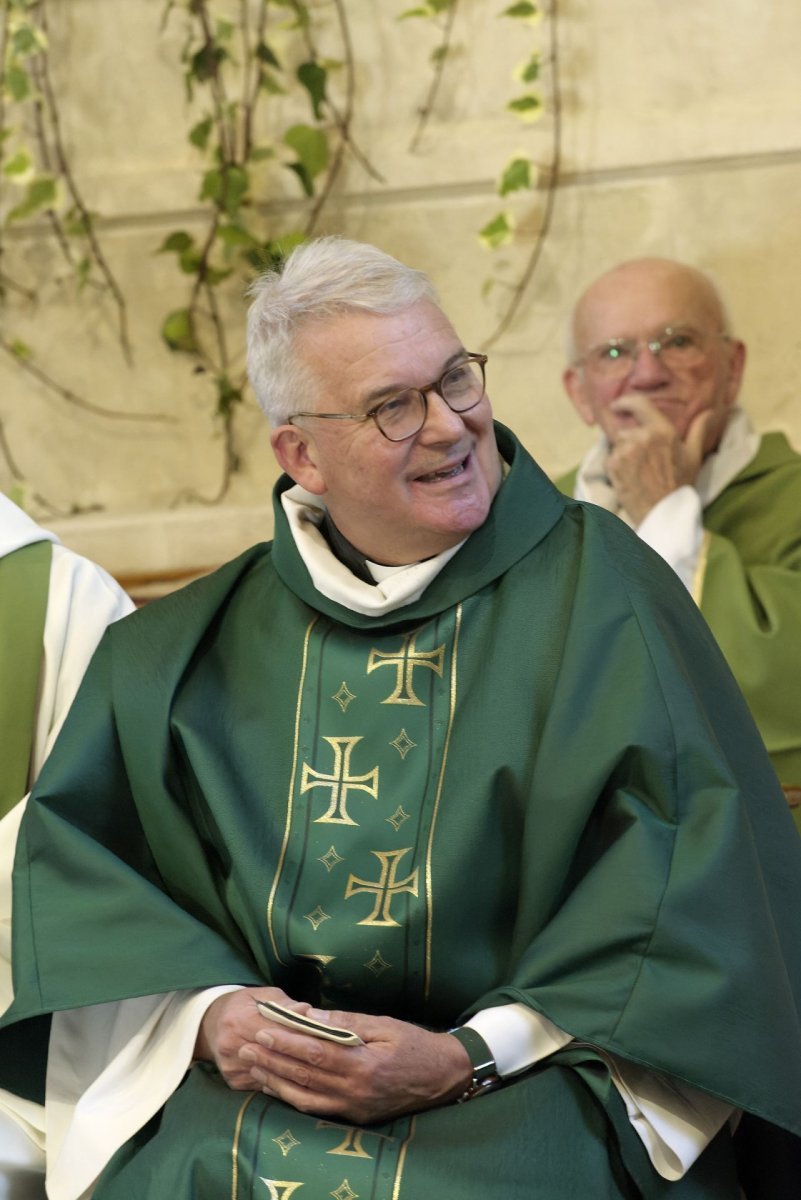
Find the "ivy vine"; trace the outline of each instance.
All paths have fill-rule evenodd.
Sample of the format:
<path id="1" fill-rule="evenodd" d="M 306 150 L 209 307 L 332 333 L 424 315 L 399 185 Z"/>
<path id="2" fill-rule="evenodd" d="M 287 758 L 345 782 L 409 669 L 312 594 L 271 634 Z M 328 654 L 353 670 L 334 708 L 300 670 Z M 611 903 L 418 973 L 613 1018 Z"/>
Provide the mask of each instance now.
<path id="1" fill-rule="evenodd" d="M 292 246 L 312 235 L 349 151 L 376 180 L 380 177 L 357 147 L 351 131 L 355 99 L 355 63 L 344 0 L 333 0 L 341 53 L 337 59 L 324 59 L 317 49 L 311 8 L 300 0 L 240 0 L 238 22 L 214 18 L 209 0 L 167 0 L 162 27 L 178 8 L 183 10 L 185 36 L 181 56 L 188 101 L 202 101 L 206 112 L 190 129 L 188 139 L 205 163 L 198 198 L 209 214 L 200 237 L 184 229 L 172 231 L 162 242 L 161 253 L 174 253 L 180 270 L 189 277 L 187 303 L 165 317 L 161 334 L 171 350 L 191 356 L 198 370 L 209 373 L 214 383 L 217 415 L 223 426 L 225 448 L 223 478 L 213 503 L 224 495 L 239 464 L 234 437 L 234 414 L 243 399 L 246 377 L 240 354 L 232 355 L 226 341 L 222 309 L 226 288 L 232 297 L 241 297 L 243 279 L 280 261 Z M 290 171 L 306 205 L 299 225 L 275 228 L 280 219 L 268 217 L 266 166 Z M 276 122 L 264 118 L 269 102 L 298 89 L 307 102 L 307 118 L 276 132 Z M 343 101 L 334 100 L 330 83 L 340 75 Z M 258 131 L 270 127 L 270 135 Z"/>
<path id="2" fill-rule="evenodd" d="M 241 348 L 231 349 L 225 335 L 249 277 L 281 260 L 292 246 L 314 234 L 348 155 L 377 182 L 384 182 L 355 142 L 352 130 L 356 103 L 355 60 L 345 0 L 322 4 L 300 0 L 229 0 L 222 17 L 215 0 L 164 0 L 160 21 L 162 35 L 180 23 L 180 65 L 191 119 L 186 138 L 198 160 L 197 219 L 166 234 L 155 252 L 172 256 L 186 283 L 185 301 L 160 317 L 163 342 L 210 382 L 224 447 L 220 484 L 208 504 L 222 499 L 239 465 L 234 420 L 245 395 L 246 377 Z M 47 232 L 77 295 L 95 288 L 114 309 L 121 354 L 132 363 L 126 301 L 101 246 L 96 219 L 84 199 L 62 135 L 59 104 L 52 78 L 48 0 L 0 0 L 0 312 L 39 301 L 32 288 L 7 269 L 6 239 L 16 225 L 34 223 Z M 540 90 L 545 66 L 550 67 L 550 106 L 554 123 L 553 152 L 549 165 L 520 153 L 502 168 L 496 184 L 502 206 L 477 233 L 491 252 L 511 242 L 516 232 L 508 197 L 545 190 L 544 214 L 538 237 L 518 280 L 512 284 L 495 274 L 484 287 L 504 297 L 491 344 L 510 326 L 531 283 L 551 220 L 559 171 L 560 123 L 557 48 L 557 0 L 550 0 L 550 46 L 545 56 L 534 31 L 542 15 L 534 0 L 518 0 L 498 10 L 498 17 L 525 27 L 528 49 L 515 74 L 519 86 L 506 108 L 523 123 L 537 119 L 545 107 Z M 436 111 L 441 87 L 458 35 L 461 0 L 430 0 L 399 12 L 398 20 L 426 20 L 438 31 L 426 93 L 419 106 L 409 151 L 416 152 Z M 62 400 L 100 416 L 119 419 L 171 419 L 152 414 L 113 412 L 87 399 L 51 376 L 38 351 L 7 329 L 0 330 L 0 352 Z M 0 421 L 0 452 L 14 480 L 23 479 Z M 324 28 L 328 45 L 335 34 L 335 54 L 326 58 L 317 47 Z M 274 204 L 288 195 L 301 203 Z"/>

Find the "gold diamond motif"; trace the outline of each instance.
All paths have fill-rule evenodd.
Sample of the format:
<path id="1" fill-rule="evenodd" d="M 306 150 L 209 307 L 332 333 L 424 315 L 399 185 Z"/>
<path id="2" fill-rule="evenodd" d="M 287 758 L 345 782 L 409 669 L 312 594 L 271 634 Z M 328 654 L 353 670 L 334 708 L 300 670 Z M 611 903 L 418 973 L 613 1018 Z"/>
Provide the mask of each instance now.
<path id="1" fill-rule="evenodd" d="M 339 704 L 343 713 L 346 712 L 348 706 L 356 697 L 348 688 L 346 682 L 343 680 L 339 689 L 331 698 Z"/>
<path id="2" fill-rule="evenodd" d="M 301 1144 L 294 1136 L 288 1128 L 283 1134 L 278 1137 L 272 1139 L 275 1144 L 277 1144 L 282 1151 L 283 1156 L 286 1157 L 292 1149 Z"/>
<path id="3" fill-rule="evenodd" d="M 397 832 L 406 820 L 410 819 L 410 814 L 406 813 L 401 804 L 399 805 L 394 814 L 386 818 L 386 821 L 392 825 L 396 832 Z"/>
<path id="4" fill-rule="evenodd" d="M 310 922 L 315 932 L 325 920 L 330 919 L 329 915 L 325 913 L 319 904 L 312 912 L 305 914 L 305 918 Z"/>
<path id="5" fill-rule="evenodd" d="M 329 873 L 340 862 L 344 861 L 342 857 L 338 855 L 333 844 L 332 844 L 328 851 L 318 859 L 326 868 Z"/>
<path id="6" fill-rule="evenodd" d="M 391 964 L 387 963 L 382 956 L 380 950 L 377 950 L 371 960 L 363 965 L 370 970 L 377 978 L 386 970 L 391 968 Z"/>
<path id="7" fill-rule="evenodd" d="M 392 741 L 389 744 L 395 748 L 403 760 L 411 749 L 417 746 L 417 743 L 412 740 L 403 728 L 402 728 L 398 736 Z"/>
<path id="8" fill-rule="evenodd" d="M 358 1196 L 349 1186 L 347 1179 L 345 1179 L 339 1188 L 329 1194 L 336 1200 L 357 1200 Z"/>

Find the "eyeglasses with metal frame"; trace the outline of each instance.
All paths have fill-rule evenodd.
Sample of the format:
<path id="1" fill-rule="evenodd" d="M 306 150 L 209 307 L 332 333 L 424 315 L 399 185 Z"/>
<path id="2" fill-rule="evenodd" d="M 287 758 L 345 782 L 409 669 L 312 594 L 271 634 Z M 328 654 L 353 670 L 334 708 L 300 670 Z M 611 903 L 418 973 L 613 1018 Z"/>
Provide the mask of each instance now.
<path id="1" fill-rule="evenodd" d="M 574 361 L 574 366 L 583 366 L 596 375 L 607 377 L 620 377 L 632 370 L 642 351 L 645 347 L 668 368 L 672 370 L 688 369 L 701 364 L 707 352 L 710 339 L 731 340 L 729 334 L 720 331 L 704 333 L 690 326 L 677 325 L 666 327 L 655 335 L 643 340 L 628 338 L 612 338 L 593 346 Z"/>
<path id="2" fill-rule="evenodd" d="M 421 430 L 426 420 L 428 404 L 428 393 L 434 391 L 454 413 L 462 414 L 476 407 L 485 396 L 485 366 L 489 356 L 483 354 L 467 353 L 463 359 L 451 366 L 435 381 L 419 389 L 410 387 L 392 394 L 363 414 L 314 412 L 297 412 L 287 417 L 287 423 L 292 424 L 298 417 L 362 422 L 372 419 L 380 432 L 390 442 L 399 442 L 411 438 Z"/>

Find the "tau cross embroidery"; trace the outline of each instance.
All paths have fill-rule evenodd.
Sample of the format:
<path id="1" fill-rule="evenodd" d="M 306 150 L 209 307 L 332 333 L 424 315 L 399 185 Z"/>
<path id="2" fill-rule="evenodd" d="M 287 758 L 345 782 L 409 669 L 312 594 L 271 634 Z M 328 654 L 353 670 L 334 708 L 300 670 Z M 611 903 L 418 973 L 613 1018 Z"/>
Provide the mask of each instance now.
<path id="1" fill-rule="evenodd" d="M 374 882 L 360 879 L 353 875 L 349 877 L 345 895 L 346 900 L 360 893 L 372 893 L 376 896 L 374 908 L 368 917 L 358 922 L 358 925 L 399 927 L 400 923 L 393 918 L 390 910 L 393 899 L 404 891 L 418 897 L 418 867 L 406 879 L 398 880 L 396 877 L 400 860 L 412 848 L 406 848 L 401 850 L 385 851 L 370 851 L 381 863 L 381 871 L 378 881 Z"/>
<path id="2" fill-rule="evenodd" d="M 270 1200 L 288 1200 L 297 1189 L 305 1185 L 301 1182 L 292 1182 L 275 1180 L 259 1177 L 269 1190 Z"/>
<path id="3" fill-rule="evenodd" d="M 366 1149 L 362 1143 L 365 1136 L 375 1137 L 381 1140 L 390 1141 L 394 1140 L 391 1136 L 377 1133 L 373 1130 L 324 1120 L 317 1121 L 316 1129 L 329 1128 L 343 1131 L 345 1135 L 344 1139 L 333 1149 L 326 1151 L 328 1155 L 357 1157 L 370 1160 L 374 1157 Z"/>
<path id="4" fill-rule="evenodd" d="M 416 632 L 403 637 L 400 650 L 396 653 L 380 651 L 374 648 L 370 651 L 367 667 L 367 674 L 382 667 L 389 666 L 396 668 L 396 679 L 395 688 L 391 695 L 380 703 L 384 704 L 395 704 L 425 706 L 415 693 L 413 687 L 414 669 L 420 667 L 432 670 L 442 678 L 445 648 L 444 644 L 431 651 L 421 651 L 416 648 Z"/>
<path id="5" fill-rule="evenodd" d="M 322 738 L 332 747 L 334 754 L 334 764 L 332 773 L 328 775 L 314 770 L 304 762 L 301 780 L 301 795 L 316 787 L 327 787 L 331 789 L 330 804 L 325 814 L 315 819 L 315 823 L 335 823 L 355 826 L 359 824 L 349 816 L 346 805 L 349 791 L 356 790 L 364 791 L 374 798 L 378 798 L 379 767 L 360 775 L 351 775 L 350 760 L 354 748 L 363 738 L 357 737 L 326 737 Z"/>

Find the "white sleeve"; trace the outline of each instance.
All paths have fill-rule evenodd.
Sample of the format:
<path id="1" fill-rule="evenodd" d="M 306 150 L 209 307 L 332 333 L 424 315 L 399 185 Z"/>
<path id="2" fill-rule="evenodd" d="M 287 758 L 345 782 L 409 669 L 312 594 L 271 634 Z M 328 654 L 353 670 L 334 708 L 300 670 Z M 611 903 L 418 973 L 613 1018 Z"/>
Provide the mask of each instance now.
<path id="1" fill-rule="evenodd" d="M 701 501 L 698 492 L 688 484 L 670 493 L 655 505 L 636 529 L 638 536 L 664 559 L 681 579 L 688 591 L 692 592 L 704 538 Z"/>
<path id="2" fill-rule="evenodd" d="M 657 1173 L 667 1180 L 674 1181 L 682 1177 L 723 1125 L 735 1112 L 731 1105 L 694 1088 L 677 1082 L 632 1063 L 596 1050 L 608 1065 L 613 1083 L 624 1102 L 630 1122 L 642 1142 Z M 545 1017 L 520 1003 L 481 1010 L 465 1023 L 485 1040 L 493 1056 L 500 1075 L 507 1078 L 526 1069 L 574 1040 Z"/>
<path id="3" fill-rule="evenodd" d="M 191 1063 L 200 1023 L 210 1004 L 220 995 L 239 989 L 237 985 L 143 997 L 104 1004 L 54 1014 L 49 1047 L 46 1096 L 47 1193 L 50 1200 L 89 1200 L 95 1181 L 117 1149 L 133 1136 L 165 1103 L 178 1086 Z"/>
<path id="4" fill-rule="evenodd" d="M 34 739 L 31 760 L 31 782 L 35 779 L 56 738 L 91 657 L 107 625 L 133 610 L 133 603 L 109 574 L 97 565 L 57 544 L 53 546 Z M 12 1186 L 14 1196 L 42 1196 L 44 1109 L 0 1091 L 0 1200 L 4 1199 L 6 1186 Z M 4 1011 L 13 998 L 11 966 L 11 940 L 12 870 L 18 830 L 26 802 L 23 798 L 0 822 L 0 1012 Z"/>
<path id="5" fill-rule="evenodd" d="M 94 651 L 107 625 L 132 611 L 133 603 L 112 578 L 99 566 L 55 543 L 53 547 L 46 618 L 43 639 L 43 652 L 30 776 L 31 782 L 36 778 L 56 738 Z M 11 877 L 18 830 L 26 801 L 22 799 L 0 822 L 0 1014 L 11 1003 Z"/>

